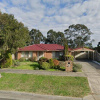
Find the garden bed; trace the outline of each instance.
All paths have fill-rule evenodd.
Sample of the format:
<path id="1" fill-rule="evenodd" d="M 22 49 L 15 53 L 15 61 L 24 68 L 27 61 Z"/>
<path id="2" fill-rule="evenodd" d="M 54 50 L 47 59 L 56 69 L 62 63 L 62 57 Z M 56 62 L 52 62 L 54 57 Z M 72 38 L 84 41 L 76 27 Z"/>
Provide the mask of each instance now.
<path id="1" fill-rule="evenodd" d="M 53 76 L 37 75 L 21 74 L 1 73 L 2 77 L 0 80 L 0 90 L 4 90 L 19 91 L 29 92 L 43 94 L 56 95 L 65 96 L 78 97 L 82 97 L 89 94 L 90 92 L 90 90 L 87 78 L 85 77 L 77 77 L 61 76 Z"/>

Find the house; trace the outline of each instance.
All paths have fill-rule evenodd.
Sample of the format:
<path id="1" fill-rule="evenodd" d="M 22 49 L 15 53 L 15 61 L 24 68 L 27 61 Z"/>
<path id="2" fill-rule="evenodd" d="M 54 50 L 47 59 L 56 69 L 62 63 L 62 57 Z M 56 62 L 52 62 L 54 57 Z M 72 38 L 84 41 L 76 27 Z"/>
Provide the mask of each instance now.
<path id="1" fill-rule="evenodd" d="M 37 60 L 39 60 L 39 58 L 44 57 L 49 58 L 47 59 L 54 58 L 59 58 L 60 55 L 63 55 L 64 48 L 65 47 L 58 44 L 35 44 L 33 45 L 32 45 L 21 48 L 18 49 L 17 58 L 18 59 L 20 59 L 22 57 L 28 58 L 32 57 L 36 57 Z M 69 50 L 70 52 L 70 49 Z"/>
<path id="2" fill-rule="evenodd" d="M 21 48 L 18 49 L 17 58 L 17 59 L 21 59 L 19 58 L 23 57 L 27 58 L 36 57 L 36 60 L 39 60 L 39 58 L 44 57 L 45 57 L 49 59 L 53 58 L 57 58 L 58 60 L 59 56 L 62 56 L 64 51 L 64 46 L 57 44 L 35 44 L 33 45 L 32 45 Z M 79 59 L 90 59 L 94 60 L 94 50 L 86 48 L 82 48 L 70 49 L 71 48 L 68 49 L 69 53 L 70 54 L 74 56 L 74 58 Z"/>

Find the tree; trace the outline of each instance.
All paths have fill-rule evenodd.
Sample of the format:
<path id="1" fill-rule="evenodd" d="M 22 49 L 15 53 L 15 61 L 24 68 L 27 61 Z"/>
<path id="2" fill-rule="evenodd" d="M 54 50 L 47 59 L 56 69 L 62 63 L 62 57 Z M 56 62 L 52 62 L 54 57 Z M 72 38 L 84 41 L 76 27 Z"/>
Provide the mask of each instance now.
<path id="1" fill-rule="evenodd" d="M 100 53 L 100 42 L 98 42 L 98 46 L 97 44 L 96 50 Z"/>
<path id="2" fill-rule="evenodd" d="M 40 31 L 36 29 L 32 29 L 29 33 L 31 40 L 30 44 L 32 45 L 33 44 L 40 44 L 40 43 L 45 41 L 45 37 L 43 35 Z"/>
<path id="3" fill-rule="evenodd" d="M 51 31 L 50 29 L 47 33 L 47 38 L 45 42 L 47 45 L 47 43 L 50 44 L 59 44 L 64 45 L 64 44 L 66 41 L 65 37 L 63 33 L 64 32 L 57 32 L 51 29 Z"/>
<path id="4" fill-rule="evenodd" d="M 68 27 L 69 28 L 64 31 L 66 36 L 66 38 L 68 42 L 69 47 L 72 48 L 80 47 L 89 46 L 87 45 L 91 46 L 93 39 L 91 42 L 91 34 L 94 34 L 89 30 L 91 29 L 88 29 L 85 25 L 79 24 L 75 24 L 77 25 L 71 25 Z"/>
<path id="5" fill-rule="evenodd" d="M 25 27 L 23 23 L 19 22 L 15 19 L 13 15 L 5 13 L 0 12 L 0 55 L 1 59 L 4 59 L 5 58 L 5 54 L 9 51 L 10 54 L 11 52 L 11 54 L 16 52 L 18 48 L 25 46 L 27 42 L 28 42 L 30 38 L 29 37 L 29 32 L 27 27 Z"/>

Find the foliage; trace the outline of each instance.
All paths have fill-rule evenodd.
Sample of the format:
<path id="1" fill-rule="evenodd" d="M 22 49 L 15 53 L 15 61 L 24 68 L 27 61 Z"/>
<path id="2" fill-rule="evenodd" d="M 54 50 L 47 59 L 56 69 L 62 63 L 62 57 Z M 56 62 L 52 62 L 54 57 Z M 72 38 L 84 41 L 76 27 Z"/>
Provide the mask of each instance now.
<path id="1" fill-rule="evenodd" d="M 71 55 L 66 55 L 65 58 L 66 56 L 67 60 L 73 61 L 74 59 L 75 58 Z"/>
<path id="2" fill-rule="evenodd" d="M 26 59 L 25 57 L 21 57 L 19 60 L 19 62 L 23 62 L 27 60 Z"/>
<path id="3" fill-rule="evenodd" d="M 20 64 L 19 60 L 12 60 L 12 66 L 20 66 Z"/>
<path id="4" fill-rule="evenodd" d="M 53 59 L 49 59 L 49 63 L 51 68 L 55 67 L 54 66 L 54 64 Z"/>
<path id="5" fill-rule="evenodd" d="M 59 61 L 55 59 L 53 59 L 54 67 L 54 68 L 59 69 Z"/>
<path id="6" fill-rule="evenodd" d="M 68 44 L 65 44 L 64 47 L 64 54 L 67 55 L 68 55 Z"/>
<path id="7" fill-rule="evenodd" d="M 1 68 L 7 68 L 11 66 L 12 66 L 12 57 L 11 53 L 7 53 L 6 55 L 6 59 L 1 62 Z"/>
<path id="8" fill-rule="evenodd" d="M 62 61 L 66 60 L 65 59 L 65 56 L 63 55 L 61 56 L 59 56 L 59 60 Z"/>
<path id="9" fill-rule="evenodd" d="M 63 32 L 57 32 L 51 29 L 51 31 L 50 29 L 47 33 L 47 37 L 45 41 L 46 45 L 47 43 L 52 44 L 59 44 L 64 45 L 64 44 L 66 41 L 65 37 Z"/>
<path id="10" fill-rule="evenodd" d="M 95 47 L 95 51 L 96 49 L 100 54 L 100 43 L 99 41 L 97 47 Z"/>
<path id="11" fill-rule="evenodd" d="M 88 46 L 90 47 L 92 43 L 94 40 L 91 40 L 91 34 L 94 34 L 89 30 L 91 29 L 88 29 L 85 25 L 81 24 L 77 24 L 75 25 L 71 25 L 68 27 L 69 28 L 64 31 L 66 36 L 67 41 L 68 39 L 68 44 L 70 48 L 74 48 Z"/>
<path id="12" fill-rule="evenodd" d="M 5 61 L 6 51 L 7 53 L 8 49 L 11 54 L 16 52 L 18 48 L 25 46 L 28 41 L 30 40 L 29 36 L 29 32 L 27 27 L 25 27 L 23 23 L 19 22 L 15 19 L 13 15 L 5 13 L 1 13 L 0 11 L 0 50 L 1 56 Z"/>
<path id="13" fill-rule="evenodd" d="M 48 62 L 48 59 L 44 57 L 41 57 L 38 62 L 41 68 L 42 62 Z"/>
<path id="14" fill-rule="evenodd" d="M 36 61 L 36 57 L 32 57 L 28 58 L 28 60 L 33 62 Z"/>
<path id="15" fill-rule="evenodd" d="M 30 45 L 35 44 L 40 44 L 40 43 L 45 41 L 45 37 L 43 35 L 40 31 L 36 29 L 32 29 L 29 33 L 31 40 Z"/>
<path id="16" fill-rule="evenodd" d="M 73 63 L 73 72 L 77 72 L 81 71 L 82 65 L 81 64 L 77 64 Z"/>
<path id="17" fill-rule="evenodd" d="M 65 67 L 65 61 L 60 61 L 59 64 L 60 67 Z"/>
<path id="18" fill-rule="evenodd" d="M 41 67 L 46 70 L 49 69 L 50 69 L 50 64 L 47 62 L 42 62 L 42 63 Z"/>

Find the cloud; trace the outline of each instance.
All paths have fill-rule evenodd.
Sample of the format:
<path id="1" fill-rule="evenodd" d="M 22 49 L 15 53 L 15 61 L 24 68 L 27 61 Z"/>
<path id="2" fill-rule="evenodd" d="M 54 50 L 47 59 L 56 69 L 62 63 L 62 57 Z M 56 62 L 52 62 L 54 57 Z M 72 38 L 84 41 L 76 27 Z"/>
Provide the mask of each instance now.
<path id="1" fill-rule="evenodd" d="M 23 22 L 30 30 L 33 28 L 40 29 L 40 30 L 46 37 L 46 34 L 49 29 L 53 29 L 56 31 L 62 31 L 62 32 L 66 29 L 67 29 L 69 25 L 76 24 L 84 24 L 95 34 L 91 36 L 96 40 L 94 44 L 95 47 L 100 40 L 99 38 L 100 36 L 99 32 L 100 32 L 99 26 L 100 28 L 100 0 L 3 0 L 1 1 L 0 2 L 0 10 L 3 12 L 5 12 L 10 14 L 14 14 L 15 18 L 19 21 Z"/>

